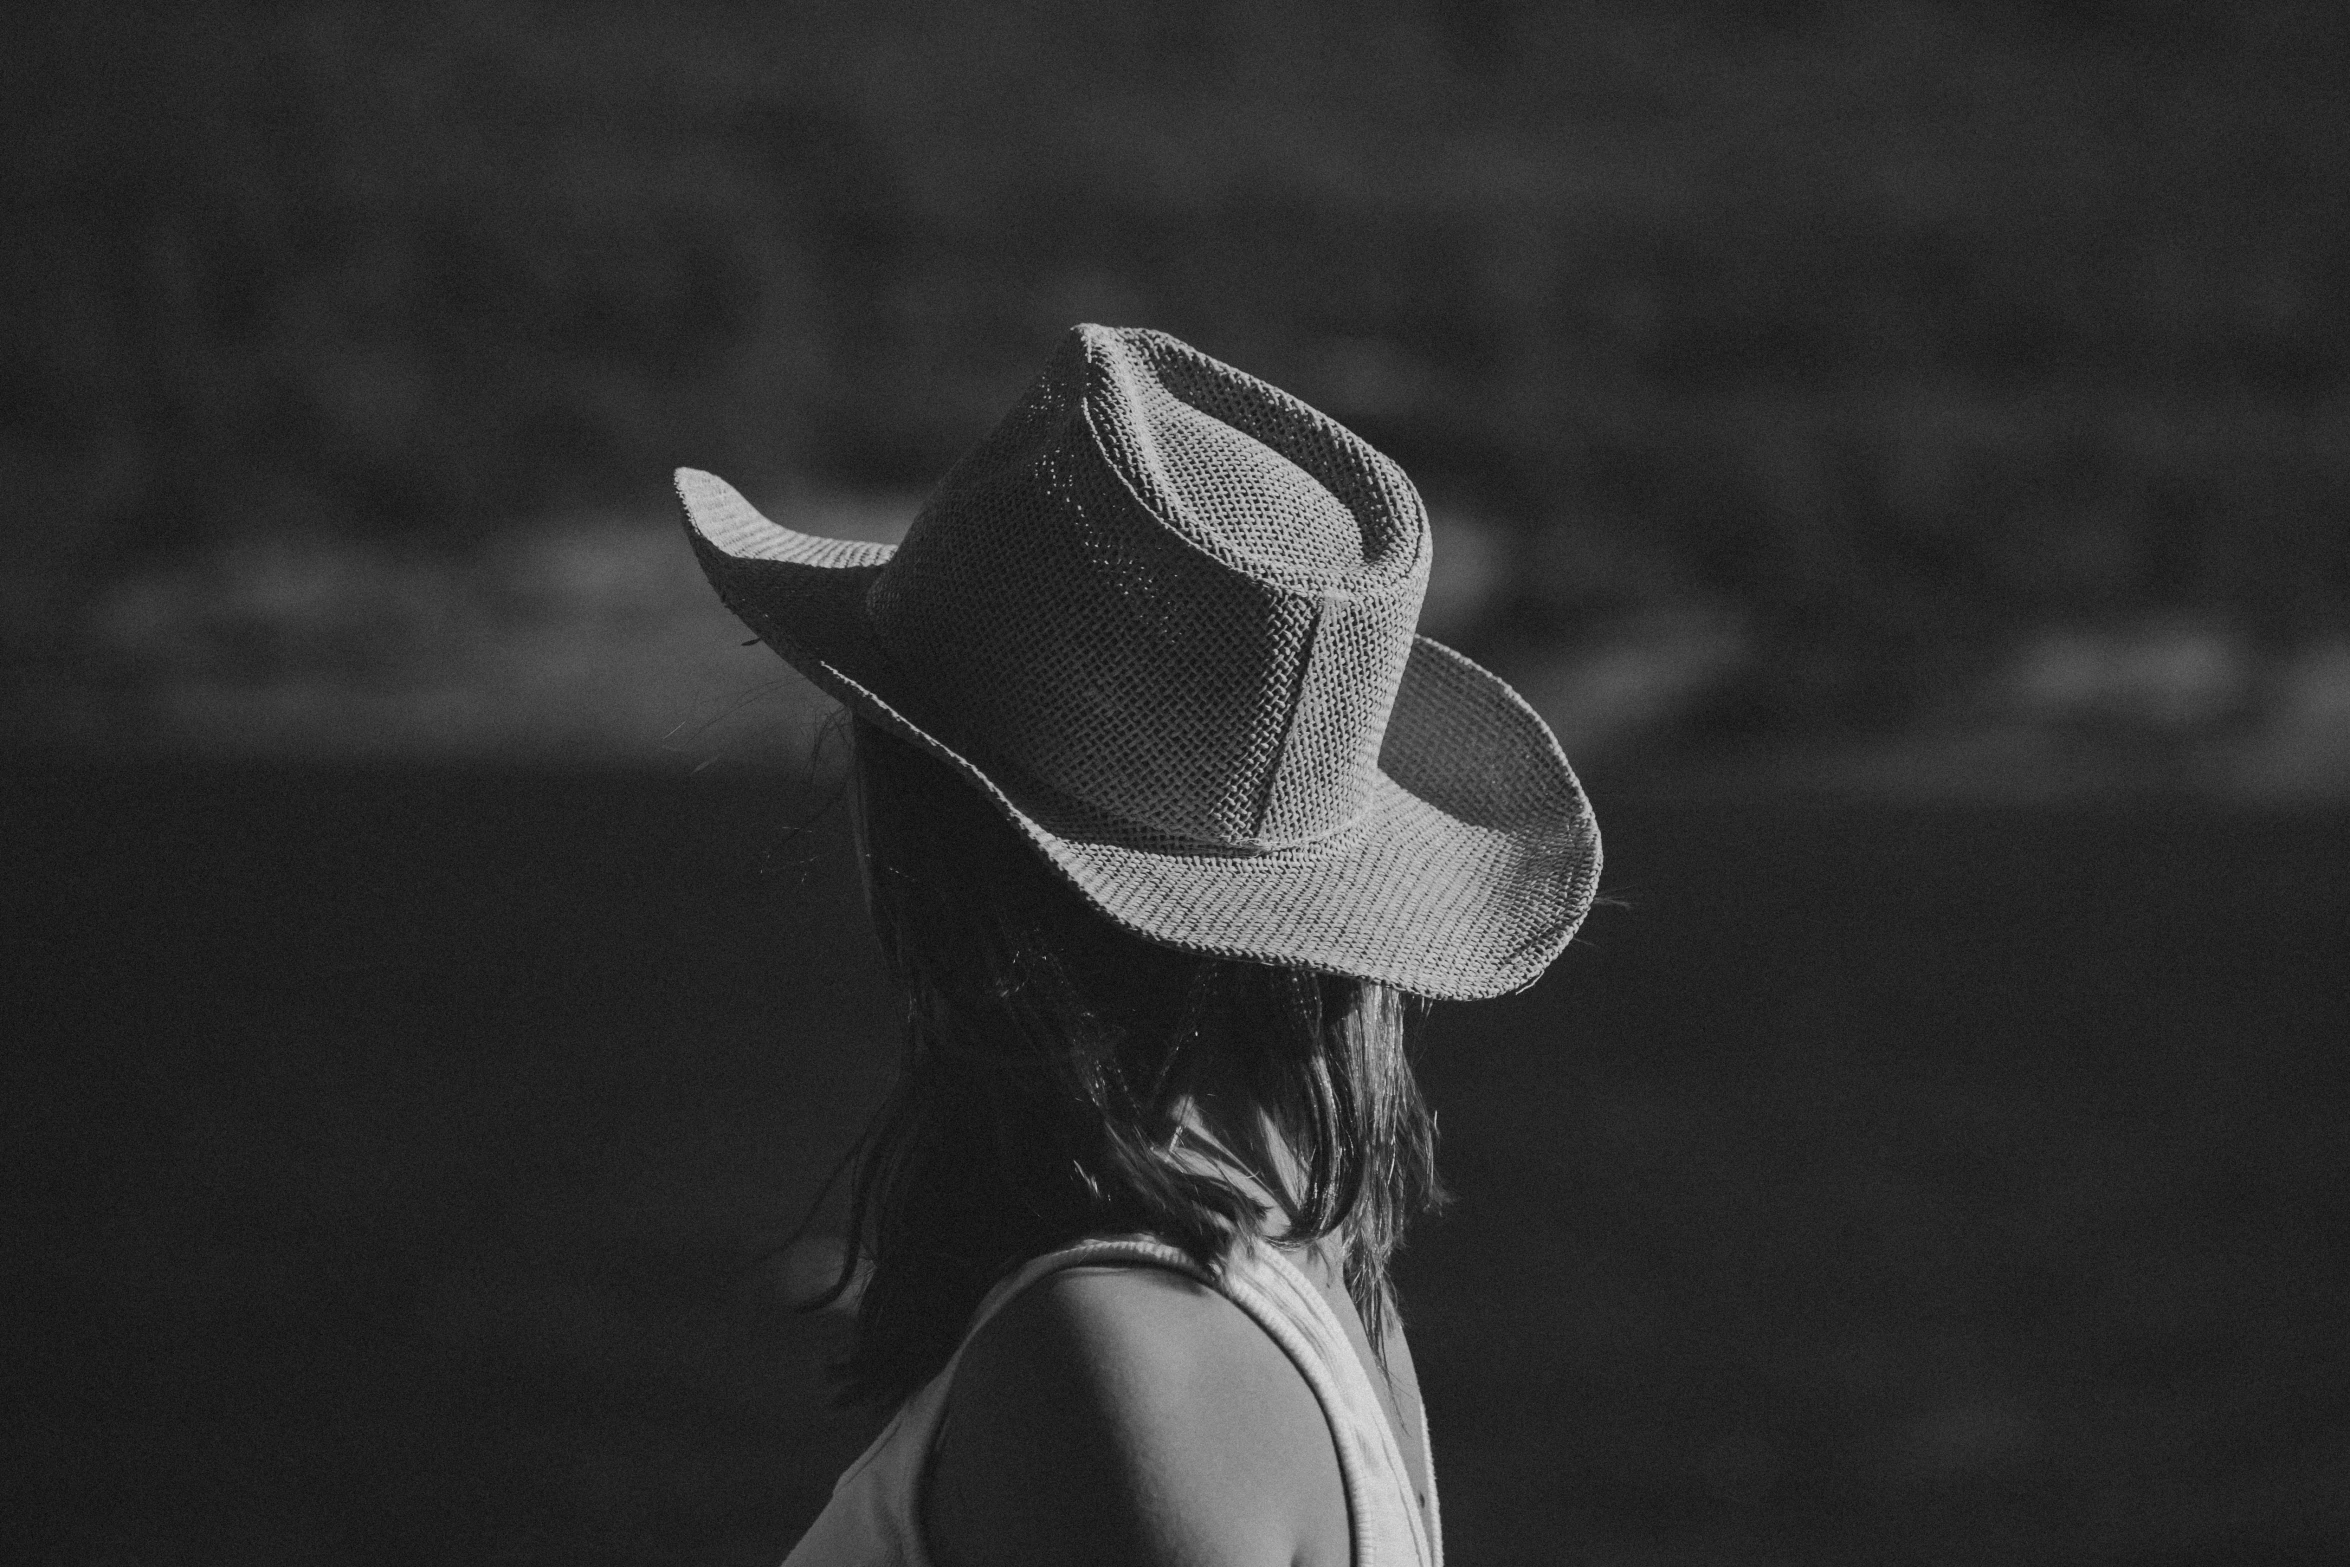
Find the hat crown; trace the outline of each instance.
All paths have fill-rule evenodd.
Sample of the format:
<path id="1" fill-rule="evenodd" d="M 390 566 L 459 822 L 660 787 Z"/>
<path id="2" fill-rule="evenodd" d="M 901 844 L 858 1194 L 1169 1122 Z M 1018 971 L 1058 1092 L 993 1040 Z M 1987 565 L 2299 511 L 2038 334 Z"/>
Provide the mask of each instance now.
<path id="1" fill-rule="evenodd" d="M 1341 830 L 1366 807 L 1428 574 L 1425 509 L 1400 469 L 1341 426 L 1296 400 L 1159 332 L 1076 327 L 1006 418 L 946 476 L 869 592 L 866 615 L 877 639 L 971 739 L 1051 791 L 1177 844 L 1263 851 Z"/>

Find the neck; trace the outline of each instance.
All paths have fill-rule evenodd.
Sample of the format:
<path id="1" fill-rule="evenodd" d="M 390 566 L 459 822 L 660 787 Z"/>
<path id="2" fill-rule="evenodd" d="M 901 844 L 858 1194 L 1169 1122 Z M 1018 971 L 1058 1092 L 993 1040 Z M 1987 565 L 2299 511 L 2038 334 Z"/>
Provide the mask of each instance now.
<path id="1" fill-rule="evenodd" d="M 1243 1151 L 1247 1140 L 1238 1135 L 1232 1114 L 1195 1101 L 1184 1107 L 1179 1154 L 1196 1168 L 1226 1180 L 1266 1210 L 1258 1230 L 1269 1241 L 1286 1237 L 1306 1189 L 1305 1168 L 1285 1137 L 1261 1109 L 1250 1110 L 1271 1169 L 1253 1168 Z"/>

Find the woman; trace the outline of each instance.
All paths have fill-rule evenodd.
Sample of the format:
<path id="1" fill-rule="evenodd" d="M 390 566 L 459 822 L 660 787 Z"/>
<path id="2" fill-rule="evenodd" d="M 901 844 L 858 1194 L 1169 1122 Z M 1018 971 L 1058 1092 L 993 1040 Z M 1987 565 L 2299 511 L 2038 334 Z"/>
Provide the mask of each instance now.
<path id="1" fill-rule="evenodd" d="M 1311 408 L 1160 333 L 1078 327 L 1002 424 L 952 471 L 895 550 L 781 529 L 708 474 L 679 472 L 691 539 L 720 596 L 770 645 L 851 709 L 856 812 L 872 920 L 908 1010 L 901 1080 L 862 1144 L 849 1224 L 866 1272 L 842 1394 L 897 1410 L 787 1564 L 1441 1563 L 1441 1532 L 1425 1422 L 1386 1267 L 1409 1219 L 1438 1203 L 1433 1128 L 1403 1053 L 1403 997 L 1477 999 L 1530 985 L 1569 940 L 1592 899 L 1600 848 L 1587 803 L 1547 727 L 1495 677 L 1412 632 L 1430 561 L 1425 511 L 1400 469 Z"/>

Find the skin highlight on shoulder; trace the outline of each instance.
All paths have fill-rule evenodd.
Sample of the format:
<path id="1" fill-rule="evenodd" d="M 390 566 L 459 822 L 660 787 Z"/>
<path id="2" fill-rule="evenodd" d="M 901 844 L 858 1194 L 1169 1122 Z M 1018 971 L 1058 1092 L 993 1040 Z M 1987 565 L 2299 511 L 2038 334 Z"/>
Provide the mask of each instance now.
<path id="1" fill-rule="evenodd" d="M 975 1335 L 956 1372 L 947 1423 L 933 1453 L 921 1504 L 921 1525 L 936 1567 L 1340 1567 L 1350 1559 L 1350 1539 L 1343 1486 L 1328 1426 L 1310 1387 L 1283 1351 L 1232 1302 L 1184 1274 L 1152 1266 L 1083 1266 L 1055 1272 L 1026 1290 Z"/>

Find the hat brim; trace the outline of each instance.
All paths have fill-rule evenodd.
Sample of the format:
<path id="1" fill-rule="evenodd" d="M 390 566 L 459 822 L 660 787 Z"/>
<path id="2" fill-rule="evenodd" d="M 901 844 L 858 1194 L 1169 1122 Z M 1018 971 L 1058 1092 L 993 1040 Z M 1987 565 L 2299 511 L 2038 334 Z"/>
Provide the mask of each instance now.
<path id="1" fill-rule="evenodd" d="M 1593 899 L 1601 865 L 1600 838 L 1590 804 L 1550 729 L 1506 683 L 1458 653 L 1416 636 L 1385 733 L 1371 807 L 1343 831 L 1304 845 L 1262 852 L 1179 846 L 1054 793 L 987 755 L 986 746 L 928 703 L 870 631 L 863 603 L 892 546 L 807 535 L 769 521 L 720 478 L 681 468 L 675 480 L 693 547 L 718 596 L 756 635 L 822 689 L 938 758 L 982 792 L 1103 915 L 1149 941 L 1202 953 L 1372 979 L 1433 999 L 1484 999 L 1529 987 L 1573 937 Z"/>

